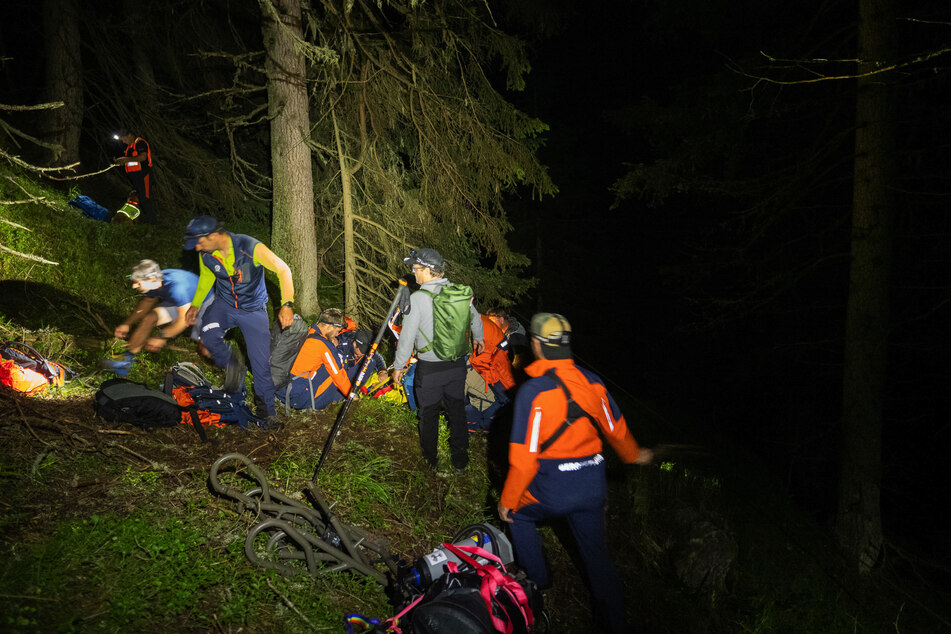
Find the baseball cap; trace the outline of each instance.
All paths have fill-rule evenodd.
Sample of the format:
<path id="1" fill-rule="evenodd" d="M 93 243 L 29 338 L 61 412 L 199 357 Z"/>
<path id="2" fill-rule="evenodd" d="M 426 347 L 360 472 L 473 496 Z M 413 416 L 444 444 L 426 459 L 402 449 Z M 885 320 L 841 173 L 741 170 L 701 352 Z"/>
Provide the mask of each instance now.
<path id="1" fill-rule="evenodd" d="M 193 218 L 186 227 L 184 248 L 189 251 L 194 249 L 201 237 L 204 237 L 222 229 L 224 224 L 218 222 L 214 217 L 205 215 Z"/>
<path id="2" fill-rule="evenodd" d="M 439 252 L 434 249 L 427 248 L 416 250 L 410 250 L 410 257 L 404 258 L 404 262 L 410 265 L 419 265 L 439 270 L 444 270 L 444 261 Z"/>
<path id="3" fill-rule="evenodd" d="M 559 314 L 551 313 L 537 313 L 532 317 L 531 326 L 531 333 L 533 337 L 547 346 L 567 346 L 570 342 L 571 326 L 565 317 Z"/>

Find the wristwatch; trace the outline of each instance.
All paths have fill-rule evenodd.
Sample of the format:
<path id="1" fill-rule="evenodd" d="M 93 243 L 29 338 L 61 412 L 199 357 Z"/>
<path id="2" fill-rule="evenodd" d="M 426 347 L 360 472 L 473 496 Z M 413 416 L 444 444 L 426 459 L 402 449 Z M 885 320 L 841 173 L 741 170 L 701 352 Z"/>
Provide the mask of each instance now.
<path id="1" fill-rule="evenodd" d="M 282 304 L 282 307 L 286 306 L 292 308 L 293 310 L 294 306 L 294 302 L 292 301 L 287 301 Z"/>

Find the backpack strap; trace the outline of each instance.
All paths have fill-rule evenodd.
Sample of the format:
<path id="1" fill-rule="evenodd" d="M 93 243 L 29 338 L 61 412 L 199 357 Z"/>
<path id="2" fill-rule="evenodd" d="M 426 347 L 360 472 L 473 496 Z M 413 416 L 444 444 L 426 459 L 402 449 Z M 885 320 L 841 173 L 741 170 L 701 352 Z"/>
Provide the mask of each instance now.
<path id="1" fill-rule="evenodd" d="M 575 422 L 580 418 L 587 417 L 593 421 L 597 419 L 588 413 L 575 402 L 562 379 L 557 374 L 554 368 L 546 371 L 544 375 L 554 381 L 564 393 L 567 403 L 567 418 L 561 424 L 557 430 L 540 445 L 539 450 L 539 455 L 545 451 Z"/>
<path id="2" fill-rule="evenodd" d="M 422 329 L 418 329 L 418 333 L 423 337 L 427 344 L 424 348 L 417 350 L 417 355 L 427 352 L 433 348 L 434 342 L 428 338 Z M 431 299 L 435 299 L 436 294 L 426 289 L 419 288 L 416 292 L 420 292 L 424 293 L 430 297 Z"/>
<path id="3" fill-rule="evenodd" d="M 207 443 L 208 439 L 205 431 L 199 419 L 198 413 L 198 409 L 194 404 L 186 408 L 190 416 L 191 421 L 199 436 L 202 442 L 203 443 Z"/>

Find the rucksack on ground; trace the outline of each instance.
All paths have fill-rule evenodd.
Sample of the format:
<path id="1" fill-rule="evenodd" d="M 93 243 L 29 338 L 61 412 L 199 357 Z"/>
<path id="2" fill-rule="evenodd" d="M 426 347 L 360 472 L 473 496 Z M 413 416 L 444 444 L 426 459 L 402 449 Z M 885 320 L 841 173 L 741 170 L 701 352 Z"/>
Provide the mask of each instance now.
<path id="1" fill-rule="evenodd" d="M 172 395 L 173 388 L 181 386 L 194 387 L 198 386 L 203 387 L 215 387 L 196 364 L 189 362 L 178 362 L 174 364 L 166 375 L 163 391 L 168 395 Z"/>
<path id="2" fill-rule="evenodd" d="M 182 409 L 175 400 L 161 391 L 149 388 L 144 384 L 121 378 L 113 378 L 102 383 L 94 398 L 95 411 L 103 420 L 120 423 L 128 423 L 147 430 L 162 427 L 169 427 L 181 423 Z"/>
<path id="3" fill-rule="evenodd" d="M 472 315 L 470 311 L 473 295 L 471 287 L 453 283 L 447 283 L 438 294 L 425 289 L 418 290 L 432 297 L 433 309 L 433 340 L 427 341 L 427 345 L 417 353 L 423 353 L 431 350 L 442 360 L 457 360 L 471 351 L 470 336 Z"/>
<path id="4" fill-rule="evenodd" d="M 541 597 L 535 585 L 521 574 L 517 577 L 508 572 L 498 557 L 482 548 L 445 543 L 440 547 L 460 560 L 460 564 L 450 561 L 445 564 L 446 572 L 430 585 L 426 592 L 401 611 L 397 618 L 401 628 L 408 621 L 405 631 L 415 634 L 434 634 L 445 632 L 456 634 L 480 634 L 486 632 L 499 632 L 511 634 L 526 634 L 534 630 L 536 616 L 541 613 Z"/>
<path id="5" fill-rule="evenodd" d="M 89 197 L 84 195 L 80 195 L 67 202 L 69 205 L 82 211 L 83 214 L 92 219 L 103 221 L 108 221 L 110 215 L 110 211 Z"/>
<path id="6" fill-rule="evenodd" d="M 309 332 L 309 327 L 299 315 L 295 314 L 291 324 L 282 329 L 279 322 L 276 322 L 272 330 L 271 339 L 271 351 L 270 370 L 275 389 L 280 391 L 291 379 L 290 370 Z"/>
<path id="7" fill-rule="evenodd" d="M 0 383 L 27 394 L 34 394 L 42 392 L 48 385 L 62 386 L 69 377 L 75 373 L 66 366 L 48 359 L 32 347 L 22 342 L 5 342 L 0 347 Z"/>
<path id="8" fill-rule="evenodd" d="M 164 393 L 175 401 L 182 409 L 179 420 L 183 424 L 194 424 L 196 419 L 191 416 L 192 411 L 201 425 L 221 427 L 231 424 L 235 424 L 244 429 L 254 426 L 266 428 L 265 420 L 255 415 L 248 405 L 244 402 L 245 394 L 243 390 L 236 394 L 229 394 L 222 388 L 212 385 L 201 370 L 194 364 L 186 362 L 175 363 L 166 376 L 164 387 Z"/>

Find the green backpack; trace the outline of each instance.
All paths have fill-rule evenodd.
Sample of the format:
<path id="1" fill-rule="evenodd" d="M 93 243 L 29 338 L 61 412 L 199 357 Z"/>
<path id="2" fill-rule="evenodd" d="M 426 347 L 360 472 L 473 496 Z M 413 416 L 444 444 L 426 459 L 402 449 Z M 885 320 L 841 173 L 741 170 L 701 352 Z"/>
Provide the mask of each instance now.
<path id="1" fill-rule="evenodd" d="M 423 335 L 428 344 L 417 352 L 422 353 L 432 350 L 437 357 L 443 360 L 455 360 L 466 355 L 470 350 L 471 315 L 470 310 L 473 294 L 471 287 L 459 284 L 447 283 L 438 294 L 424 289 L 419 290 L 432 298 L 433 306 L 433 342 Z"/>

